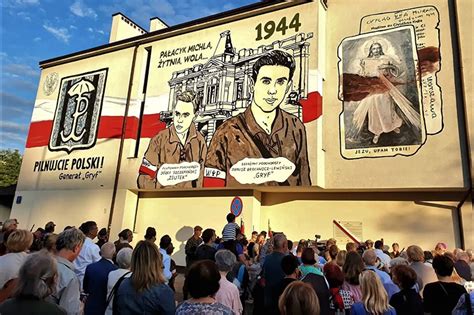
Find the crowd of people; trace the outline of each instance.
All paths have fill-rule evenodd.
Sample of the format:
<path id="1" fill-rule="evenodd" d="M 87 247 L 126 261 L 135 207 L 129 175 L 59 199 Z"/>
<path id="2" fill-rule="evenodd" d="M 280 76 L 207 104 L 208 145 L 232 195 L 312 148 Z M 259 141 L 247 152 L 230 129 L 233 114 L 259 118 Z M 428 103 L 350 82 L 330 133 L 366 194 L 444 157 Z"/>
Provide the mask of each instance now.
<path id="1" fill-rule="evenodd" d="M 6 220 L 0 232 L 0 314 L 220 314 L 224 315 L 241 314 L 374 314 L 473 314 L 474 291 L 472 279 L 474 264 L 471 251 L 456 248 L 449 252 L 447 244 L 439 242 L 432 251 L 423 251 L 417 244 L 401 249 L 395 242 L 391 249 L 381 240 L 349 243 L 340 246 L 334 238 L 323 242 L 303 240 L 293 243 L 281 232 L 253 231 L 248 240 L 231 212 L 219 238 L 214 229 L 197 226 L 185 245 L 186 263 L 182 290 L 184 301 L 177 301 L 175 280 L 178 274 L 176 264 L 172 258 L 174 249 L 170 235 L 162 235 L 158 241 L 156 229 L 148 227 L 142 240 L 133 243 L 134 234 L 129 228 L 119 232 L 116 242 L 110 242 L 107 229 L 99 229 L 94 221 L 83 222 L 79 228 L 68 226 L 59 233 L 55 233 L 55 223 L 51 222 L 33 232 L 19 228 L 16 219 Z"/>

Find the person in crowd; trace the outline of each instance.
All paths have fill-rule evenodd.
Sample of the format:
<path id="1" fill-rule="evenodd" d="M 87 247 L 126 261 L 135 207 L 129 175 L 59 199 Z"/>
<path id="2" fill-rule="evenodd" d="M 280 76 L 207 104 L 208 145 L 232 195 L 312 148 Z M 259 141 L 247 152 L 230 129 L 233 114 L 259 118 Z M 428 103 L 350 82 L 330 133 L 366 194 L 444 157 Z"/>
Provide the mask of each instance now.
<path id="1" fill-rule="evenodd" d="M 395 258 L 399 257 L 400 254 L 399 245 L 398 243 L 393 243 L 392 246 L 392 252 L 390 252 L 390 256 L 392 259 Z"/>
<path id="2" fill-rule="evenodd" d="M 195 263 L 191 266 L 185 279 L 185 284 L 192 298 L 184 301 L 183 303 L 179 305 L 176 311 L 176 315 L 207 314 L 232 315 L 234 314 L 233 310 L 217 301 L 216 300 L 215 296 L 219 289 L 219 283 L 221 276 L 215 262 L 208 260 L 203 260 Z"/>
<path id="3" fill-rule="evenodd" d="M 371 249 L 372 250 L 367 250 L 363 253 L 362 258 L 364 262 L 366 270 L 371 270 L 375 272 L 379 277 L 387 293 L 389 298 L 395 293 L 399 292 L 399 288 L 395 285 L 391 279 L 389 274 L 384 271 L 380 270 L 376 267 L 377 262 L 377 258 L 375 250 Z"/>
<path id="4" fill-rule="evenodd" d="M 17 287 L 14 298 L 8 300 L 0 305 L 0 314 L 5 315 L 15 315 L 19 314 L 26 315 L 40 314 L 57 315 L 67 315 L 66 311 L 57 305 L 46 301 L 45 298 L 52 294 L 55 289 L 57 278 L 57 268 L 56 263 L 53 257 L 45 251 L 41 251 L 30 255 L 26 259 L 19 272 Z"/>
<path id="5" fill-rule="evenodd" d="M 198 247 L 203 241 L 201 237 L 203 228 L 199 226 L 195 226 L 193 235 L 188 239 L 185 246 L 186 262 L 186 267 L 189 268 L 191 264 L 195 261 L 196 261 L 196 251 Z"/>
<path id="6" fill-rule="evenodd" d="M 321 311 L 318 298 L 314 291 L 309 284 L 299 281 L 294 281 L 287 286 L 283 292 L 279 299 L 278 304 L 279 311 L 281 315 L 304 315 L 309 314 L 313 315 L 326 314 Z"/>
<path id="7" fill-rule="evenodd" d="M 46 236 L 50 234 L 54 233 L 56 224 L 52 221 L 50 221 L 46 223 L 44 230 L 44 236 Z"/>
<path id="8" fill-rule="evenodd" d="M 8 253 L 0 257 L 0 289 L 4 287 L 7 282 L 17 277 L 20 268 L 26 259 L 28 250 L 33 242 L 33 237 L 32 233 L 26 230 L 17 229 L 13 231 L 9 236 L 5 244 L 7 249 Z"/>
<path id="9" fill-rule="evenodd" d="M 391 268 L 398 265 L 403 265 L 408 266 L 409 264 L 408 260 L 399 256 L 400 257 L 398 257 L 391 259 L 390 264 Z"/>
<path id="10" fill-rule="evenodd" d="M 58 234 L 52 233 L 48 235 L 47 235 L 44 241 L 44 247 L 42 247 L 48 251 L 48 252 L 54 256 L 57 254 L 56 245 L 57 237 L 58 239 Z"/>
<path id="11" fill-rule="evenodd" d="M 234 314 L 239 315 L 243 313 L 243 307 L 240 299 L 240 295 L 239 290 L 235 284 L 229 281 L 226 277 L 228 272 L 230 272 L 236 263 L 236 257 L 231 251 L 227 250 L 219 250 L 215 255 L 215 259 L 217 267 L 220 273 L 221 277 L 219 281 L 219 289 L 215 296 L 216 301 L 228 307 L 233 310 Z"/>
<path id="12" fill-rule="evenodd" d="M 108 242 L 108 236 L 107 229 L 105 228 L 101 228 L 97 236 L 98 240 L 96 243 L 96 245 L 100 248 L 102 248 L 103 245 Z"/>
<path id="13" fill-rule="evenodd" d="M 390 260 L 391 260 L 390 256 L 385 253 L 384 253 L 383 249 L 384 245 L 382 240 L 377 240 L 374 245 L 374 251 L 377 257 L 383 265 L 384 268 L 388 271 L 390 268 Z"/>
<path id="14" fill-rule="evenodd" d="M 394 294 L 390 300 L 390 305 L 395 308 L 397 315 L 423 315 L 423 305 L 421 297 L 417 291 L 414 288 L 417 282 L 417 274 L 412 268 L 406 265 L 397 265 L 391 267 L 392 278 L 393 282 L 400 287 L 400 292 Z"/>
<path id="15" fill-rule="evenodd" d="M 87 298 L 85 302 L 84 313 L 86 315 L 103 315 L 106 309 L 107 305 L 106 301 L 107 297 L 107 285 L 109 273 L 117 269 L 112 260 L 115 254 L 115 246 L 112 242 L 108 242 L 101 246 L 100 253 L 102 258 L 98 262 L 88 265 L 85 272 L 83 287 L 84 293 L 87 294 Z"/>
<path id="16" fill-rule="evenodd" d="M 329 262 L 331 259 L 329 252 L 329 248 L 330 250 L 331 246 L 336 245 L 337 241 L 333 238 L 331 238 L 327 240 L 325 245 L 325 249 L 321 254 L 321 256 L 327 261 L 325 262 Z"/>
<path id="17" fill-rule="evenodd" d="M 238 233 L 240 233 L 240 229 L 239 225 L 235 222 L 236 218 L 234 214 L 233 213 L 229 213 L 228 215 L 227 213 L 226 219 L 228 223 L 224 226 L 222 233 L 222 239 L 224 242 L 230 240 L 235 240 Z"/>
<path id="18" fill-rule="evenodd" d="M 408 262 L 410 263 L 410 267 L 414 270 L 417 275 L 417 282 L 419 287 L 420 295 L 422 295 L 424 287 L 429 283 L 436 282 L 437 278 L 434 269 L 430 266 L 424 264 L 424 255 L 423 251 L 419 246 L 415 245 L 411 245 L 406 250 L 408 258 Z"/>
<path id="19" fill-rule="evenodd" d="M 56 291 L 51 295 L 50 299 L 57 304 L 66 310 L 67 314 L 80 314 L 82 309 L 82 303 L 80 299 L 80 293 L 81 291 L 80 282 L 76 273 L 75 272 L 75 264 L 72 263 L 79 255 L 86 239 L 86 237 L 81 230 L 75 228 L 71 228 L 60 233 L 56 243 L 57 255 L 56 257 L 58 273 L 58 281 Z"/>
<path id="20" fill-rule="evenodd" d="M 443 242 L 440 242 L 436 244 L 434 251 L 434 255 L 444 255 L 444 254 L 447 250 L 447 244 Z"/>
<path id="21" fill-rule="evenodd" d="M 155 243 L 156 239 L 156 234 L 157 236 L 156 229 L 152 227 L 147 227 L 144 237 L 144 239 L 153 243 Z"/>
<path id="22" fill-rule="evenodd" d="M 471 249 L 467 249 L 466 252 L 468 255 L 469 259 L 469 263 L 471 270 L 472 280 L 474 280 L 474 266 L 473 251 Z"/>
<path id="23" fill-rule="evenodd" d="M 294 254 L 294 246 L 293 241 L 289 240 L 287 241 L 288 243 L 288 253 L 292 255 Z"/>
<path id="24" fill-rule="evenodd" d="M 258 236 L 258 232 L 257 231 L 253 231 L 250 238 L 249 243 L 247 247 L 247 251 L 250 258 L 252 259 L 256 258 L 255 257 L 254 247 L 257 241 Z"/>
<path id="25" fill-rule="evenodd" d="M 216 248 L 214 246 L 216 238 L 216 234 L 214 229 L 207 229 L 203 231 L 202 235 L 203 243 L 197 248 L 196 253 L 196 259 L 199 260 L 203 260 L 207 259 L 215 261 Z"/>
<path id="26" fill-rule="evenodd" d="M 336 263 L 341 269 L 342 270 L 347 255 L 347 251 L 345 250 L 340 250 L 337 255 L 335 261 Z"/>
<path id="27" fill-rule="evenodd" d="M 261 233 L 257 236 L 257 239 L 253 247 L 253 261 L 257 263 L 259 262 L 260 251 L 265 242 L 265 235 Z"/>
<path id="28" fill-rule="evenodd" d="M 172 276 L 170 280 L 168 281 L 168 285 L 173 291 L 174 292 L 176 291 L 175 286 L 174 287 L 176 278 L 178 276 L 177 271 L 177 265 L 172 256 L 173 253 L 175 248 L 174 247 L 172 243 L 171 243 L 166 250 L 166 252 L 170 258 L 170 269 Z"/>
<path id="29" fill-rule="evenodd" d="M 456 255 L 456 261 L 454 265 L 456 271 L 458 275 L 467 281 L 471 281 L 472 277 L 471 270 L 469 263 L 470 261 L 468 253 L 463 251 L 458 251 Z"/>
<path id="30" fill-rule="evenodd" d="M 292 255 L 288 255 L 283 258 L 281 262 L 281 266 L 285 276 L 281 281 L 278 288 L 277 293 L 277 300 L 289 284 L 297 280 L 301 277 L 301 273 L 298 267 L 299 263 L 297 257 Z"/>
<path id="31" fill-rule="evenodd" d="M 359 281 L 359 276 L 364 269 L 365 266 L 361 257 L 357 252 L 352 251 L 347 254 L 345 262 L 343 266 L 343 272 L 345 276 L 345 281 L 342 288 L 351 292 L 355 302 L 358 302 L 362 300 L 362 294 Z"/>
<path id="32" fill-rule="evenodd" d="M 323 274 L 321 270 L 315 266 L 317 262 L 315 258 L 315 252 L 313 248 L 309 247 L 308 247 L 303 250 L 303 252 L 301 256 L 302 265 L 299 267 L 302 275 L 300 276 L 305 277 L 307 274 L 312 273 L 317 274 L 322 276 Z"/>
<path id="33" fill-rule="evenodd" d="M 437 314 L 450 314 L 456 305 L 461 295 L 467 292 L 463 286 L 453 282 L 452 277 L 454 267 L 454 263 L 452 259 L 445 255 L 436 255 L 433 260 L 433 267 L 438 278 L 438 281 L 426 284 L 423 291 L 423 304 L 425 313 L 436 315 Z"/>
<path id="34" fill-rule="evenodd" d="M 175 305 L 174 294 L 170 287 L 165 284 L 166 280 L 163 274 L 163 266 L 158 247 L 153 243 L 146 241 L 139 241 L 136 246 L 132 254 L 131 267 L 132 274 L 129 278 L 125 278 L 120 285 L 114 299 L 113 314 L 153 314 L 174 315 L 176 309 Z"/>
<path id="35" fill-rule="evenodd" d="M 432 252 L 430 251 L 425 251 L 423 252 L 424 254 L 424 260 L 426 265 L 432 266 L 432 262 L 434 257 Z"/>
<path id="36" fill-rule="evenodd" d="M 350 242 L 349 241 L 346 245 L 346 251 L 349 252 L 357 252 L 357 247 L 358 247 L 356 243 Z"/>
<path id="37" fill-rule="evenodd" d="M 278 286 L 285 276 L 281 264 L 282 259 L 288 252 L 286 236 L 282 233 L 279 233 L 273 236 L 273 252 L 266 257 L 263 266 L 263 272 L 265 281 L 264 294 L 264 306 L 268 313 L 276 313 L 278 308 L 278 301 L 274 299 L 277 294 Z"/>
<path id="38" fill-rule="evenodd" d="M 336 263 L 336 258 L 339 251 L 339 247 L 338 249 L 337 245 L 332 245 L 328 248 L 327 253 L 327 255 L 329 259 L 328 262 L 332 263 Z"/>
<path id="39" fill-rule="evenodd" d="M 360 276 L 360 282 L 362 293 L 362 301 L 353 304 L 351 310 L 351 315 L 396 315 L 395 309 L 389 305 L 389 299 L 379 276 L 372 270 L 364 270 Z"/>
<path id="40" fill-rule="evenodd" d="M 172 241 L 170 236 L 169 235 L 165 235 L 161 237 L 159 245 L 159 251 L 162 257 L 163 265 L 163 275 L 167 283 L 171 279 L 173 275 L 171 271 L 171 258 L 169 254 L 168 256 L 167 250 L 171 245 L 172 247 Z"/>
<path id="41" fill-rule="evenodd" d="M 30 252 L 33 252 L 38 251 L 42 249 L 44 245 L 44 241 L 43 237 L 45 233 L 45 231 L 43 228 L 39 227 L 34 233 L 33 231 L 33 243 L 31 247 L 30 248 Z"/>
<path id="42" fill-rule="evenodd" d="M 373 249 L 374 245 L 374 242 L 371 240 L 369 239 L 365 241 L 365 245 L 366 249 L 371 250 L 369 249 Z"/>
<path id="43" fill-rule="evenodd" d="M 97 237 L 98 229 L 97 224 L 93 221 L 87 221 L 82 224 L 79 229 L 81 230 L 86 237 L 80 253 L 78 257 L 74 261 L 76 275 L 78 276 L 80 283 L 82 289 L 82 285 L 85 272 L 87 266 L 92 263 L 99 261 L 101 259 L 99 247 L 94 243 L 93 244 L 93 239 Z"/>
<path id="44" fill-rule="evenodd" d="M 351 307 L 354 302 L 354 299 L 351 292 L 347 290 L 341 289 L 344 282 L 344 275 L 340 267 L 335 264 L 325 264 L 323 270 L 328 283 L 331 296 L 329 306 L 332 312 L 339 314 L 343 313 L 349 315 Z"/>
<path id="45" fill-rule="evenodd" d="M 10 234 L 12 232 L 17 229 L 19 223 L 17 219 L 13 218 L 11 219 L 7 219 L 4 223 L 0 232 L 0 244 L 6 242 L 6 238 L 5 235 L 6 233 Z"/>
<path id="46" fill-rule="evenodd" d="M 133 250 L 129 248 L 123 248 L 116 256 L 116 261 L 119 269 L 112 271 L 108 274 L 107 289 L 107 308 L 105 314 L 108 315 L 113 315 L 113 298 L 117 291 L 120 284 L 126 277 L 130 277 L 131 275 L 130 266 L 131 268 L 131 261 Z"/>
<path id="47" fill-rule="evenodd" d="M 116 247 L 116 253 L 117 253 L 123 248 L 129 248 L 133 249 L 133 248 L 130 244 L 133 240 L 133 232 L 129 229 L 123 229 L 118 235 L 119 239 L 116 241 L 114 243 Z"/>
<path id="48" fill-rule="evenodd" d="M 304 282 L 310 284 L 316 293 L 320 304 L 321 314 L 330 314 L 330 309 L 329 302 L 331 295 L 327 283 L 327 281 L 319 269 L 315 268 L 315 269 L 311 269 L 300 279 Z M 311 247 L 304 250 L 302 258 L 305 265 L 306 257 L 307 253 L 311 253 L 311 251 L 307 251 L 307 249 L 312 249 L 313 260 L 314 258 L 314 252 Z M 315 272 L 316 269 L 318 272 Z M 308 257 L 309 260 L 309 254 Z M 300 268 L 301 271 L 301 265 Z"/>

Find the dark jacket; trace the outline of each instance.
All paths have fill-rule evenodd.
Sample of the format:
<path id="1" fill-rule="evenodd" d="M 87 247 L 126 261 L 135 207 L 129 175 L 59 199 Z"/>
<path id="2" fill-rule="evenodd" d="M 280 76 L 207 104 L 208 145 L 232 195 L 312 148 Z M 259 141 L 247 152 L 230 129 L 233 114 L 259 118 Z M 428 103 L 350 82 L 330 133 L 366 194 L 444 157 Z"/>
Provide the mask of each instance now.
<path id="1" fill-rule="evenodd" d="M 316 293 L 318 297 L 320 306 L 320 314 L 322 315 L 331 314 L 330 307 L 330 300 L 331 294 L 327 283 L 325 277 L 312 273 L 308 273 L 302 280 L 303 282 L 308 283 L 312 286 Z"/>
<path id="2" fill-rule="evenodd" d="M 103 258 L 95 263 L 88 265 L 86 269 L 83 284 L 84 293 L 88 294 L 85 305 L 84 310 L 85 315 L 100 314 L 100 315 L 104 314 L 107 306 L 106 302 L 107 298 L 107 288 L 108 276 L 110 272 L 118 268 L 109 260 Z"/>

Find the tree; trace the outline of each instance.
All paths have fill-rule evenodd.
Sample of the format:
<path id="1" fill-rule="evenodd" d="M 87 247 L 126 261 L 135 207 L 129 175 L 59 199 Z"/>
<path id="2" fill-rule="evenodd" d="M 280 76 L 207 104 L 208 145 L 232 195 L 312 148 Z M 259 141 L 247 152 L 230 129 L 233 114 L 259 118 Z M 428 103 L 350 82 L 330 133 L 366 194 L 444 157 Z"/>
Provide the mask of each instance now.
<path id="1" fill-rule="evenodd" d="M 18 179 L 19 174 L 22 160 L 22 156 L 20 154 L 18 150 L 0 150 L 0 187 L 7 187 L 16 184 Z"/>

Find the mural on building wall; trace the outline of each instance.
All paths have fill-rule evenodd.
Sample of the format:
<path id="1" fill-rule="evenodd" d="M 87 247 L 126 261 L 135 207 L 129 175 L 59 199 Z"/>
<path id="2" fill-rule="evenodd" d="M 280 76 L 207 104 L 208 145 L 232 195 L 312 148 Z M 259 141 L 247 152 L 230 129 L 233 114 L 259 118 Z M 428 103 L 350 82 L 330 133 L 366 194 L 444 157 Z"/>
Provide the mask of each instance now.
<path id="1" fill-rule="evenodd" d="M 440 70 L 439 35 L 439 12 L 432 5 L 391 12 L 379 13 L 361 18 L 360 35 L 344 39 L 338 49 L 340 81 L 339 97 L 343 104 L 343 110 L 340 117 L 340 131 L 341 153 L 344 158 L 385 157 L 415 154 L 425 141 L 427 135 L 435 135 L 443 130 L 442 98 L 441 91 L 437 81 L 437 74 Z"/>
<path id="2" fill-rule="evenodd" d="M 90 148 L 94 146 L 96 141 L 104 94 L 105 87 L 107 76 L 107 68 L 95 71 L 63 78 L 61 82 L 49 144 L 49 150 L 54 151 L 58 151 L 63 150 L 69 153 L 75 150 L 82 150 Z"/>
<path id="3" fill-rule="evenodd" d="M 346 158 L 393 156 L 397 154 L 410 155 L 416 152 L 425 140 L 425 131 L 420 88 L 416 70 L 418 66 L 413 29 L 409 26 L 386 31 L 381 31 L 360 35 L 344 39 L 339 48 L 339 71 L 342 77 L 340 91 L 345 106 L 341 116 L 342 154 Z"/>
<path id="4" fill-rule="evenodd" d="M 314 33 L 302 33 L 255 48 L 245 47 L 237 51 L 233 44 L 230 30 L 221 33 L 213 54 L 205 63 L 196 63 L 172 73 L 168 81 L 169 89 L 168 110 L 160 113 L 160 119 L 167 124 L 167 128 L 161 131 L 150 140 L 141 165 L 137 182 L 139 188 L 150 189 L 168 187 L 229 187 L 250 184 L 275 185 L 311 185 L 307 148 L 306 132 L 302 119 L 302 102 L 308 99 L 310 41 Z M 167 65 L 160 61 L 158 68 Z M 179 63 L 181 59 L 175 59 L 172 63 Z M 184 98 L 189 100 L 186 106 Z M 210 42 L 206 47 L 213 47 Z"/>

